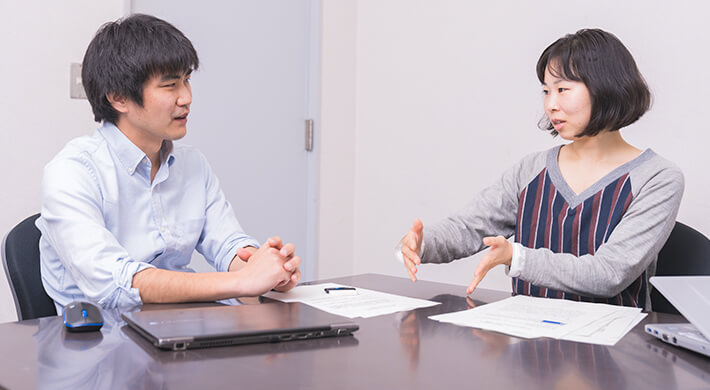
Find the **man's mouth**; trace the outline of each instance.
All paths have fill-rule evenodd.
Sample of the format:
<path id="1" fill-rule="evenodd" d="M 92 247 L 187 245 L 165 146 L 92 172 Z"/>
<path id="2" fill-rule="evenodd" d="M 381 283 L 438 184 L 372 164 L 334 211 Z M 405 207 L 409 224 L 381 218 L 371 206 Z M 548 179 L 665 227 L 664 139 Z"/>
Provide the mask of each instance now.
<path id="1" fill-rule="evenodd" d="M 185 120 L 187 117 L 189 113 L 190 112 L 186 113 L 185 113 L 182 115 L 174 117 L 175 120 Z"/>

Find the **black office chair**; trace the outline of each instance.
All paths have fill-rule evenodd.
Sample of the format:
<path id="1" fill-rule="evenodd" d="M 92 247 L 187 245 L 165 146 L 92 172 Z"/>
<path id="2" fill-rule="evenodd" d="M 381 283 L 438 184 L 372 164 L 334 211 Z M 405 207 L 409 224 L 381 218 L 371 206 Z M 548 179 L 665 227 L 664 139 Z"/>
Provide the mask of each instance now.
<path id="1" fill-rule="evenodd" d="M 710 240 L 700 232 L 680 222 L 676 222 L 669 238 L 659 253 L 656 272 L 656 276 L 677 276 L 710 275 Z M 658 312 L 680 314 L 654 287 L 651 292 L 652 310 Z"/>
<path id="2" fill-rule="evenodd" d="M 53 301 L 47 294 L 41 282 L 40 269 L 39 239 L 41 234 L 34 224 L 40 214 L 35 214 L 22 221 L 7 234 L 2 244 L 2 256 L 3 264 L 13 296 L 19 320 L 24 320 L 57 315 L 56 309 Z"/>

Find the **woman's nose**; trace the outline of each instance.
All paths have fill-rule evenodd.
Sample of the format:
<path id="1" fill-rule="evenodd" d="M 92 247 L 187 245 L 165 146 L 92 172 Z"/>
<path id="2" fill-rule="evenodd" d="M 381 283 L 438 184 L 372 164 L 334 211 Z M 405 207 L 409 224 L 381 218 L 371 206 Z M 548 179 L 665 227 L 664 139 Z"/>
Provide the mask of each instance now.
<path id="1" fill-rule="evenodd" d="M 545 111 L 550 112 L 558 111 L 559 109 L 558 102 L 556 96 L 551 93 L 545 96 L 544 107 Z"/>

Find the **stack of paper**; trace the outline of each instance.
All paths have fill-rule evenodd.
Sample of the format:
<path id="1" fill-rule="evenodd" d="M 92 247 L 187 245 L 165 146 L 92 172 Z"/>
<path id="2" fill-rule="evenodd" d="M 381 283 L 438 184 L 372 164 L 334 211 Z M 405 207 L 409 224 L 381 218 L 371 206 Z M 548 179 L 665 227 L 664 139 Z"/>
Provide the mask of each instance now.
<path id="1" fill-rule="evenodd" d="M 639 308 L 579 302 L 560 299 L 540 298 L 520 295 L 464 311 L 431 316 L 430 319 L 443 322 L 501 332 L 523 338 L 547 337 L 594 344 L 613 345 L 647 315 Z"/>
<path id="2" fill-rule="evenodd" d="M 273 291 L 263 295 L 269 298 L 285 302 L 301 302 L 324 311 L 350 318 L 360 317 L 367 318 L 402 311 L 412 310 L 417 308 L 437 305 L 439 302 L 424 300 L 390 294 L 355 287 L 353 294 L 330 294 L 325 292 L 326 288 L 350 287 L 331 283 L 299 286 L 285 293 L 281 293 Z"/>

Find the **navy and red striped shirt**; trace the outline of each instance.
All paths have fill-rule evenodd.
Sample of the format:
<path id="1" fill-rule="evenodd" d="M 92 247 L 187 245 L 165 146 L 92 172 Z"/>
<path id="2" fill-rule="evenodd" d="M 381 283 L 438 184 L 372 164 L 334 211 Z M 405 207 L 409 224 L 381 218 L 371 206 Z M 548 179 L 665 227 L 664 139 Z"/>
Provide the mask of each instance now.
<path id="1" fill-rule="evenodd" d="M 606 242 L 626 211 L 633 198 L 629 176 L 625 173 L 574 207 L 570 207 L 569 203 L 553 184 L 547 169 L 543 169 L 520 193 L 515 234 L 515 241 L 529 248 L 546 248 L 556 253 L 568 253 L 577 256 L 588 254 L 593 255 L 598 248 Z M 538 286 L 516 277 L 512 278 L 513 293 L 542 297 L 560 298 L 588 302 L 603 303 L 639 307 L 644 307 L 647 287 L 645 271 L 619 294 L 613 297 L 604 298 L 583 296 Z"/>

